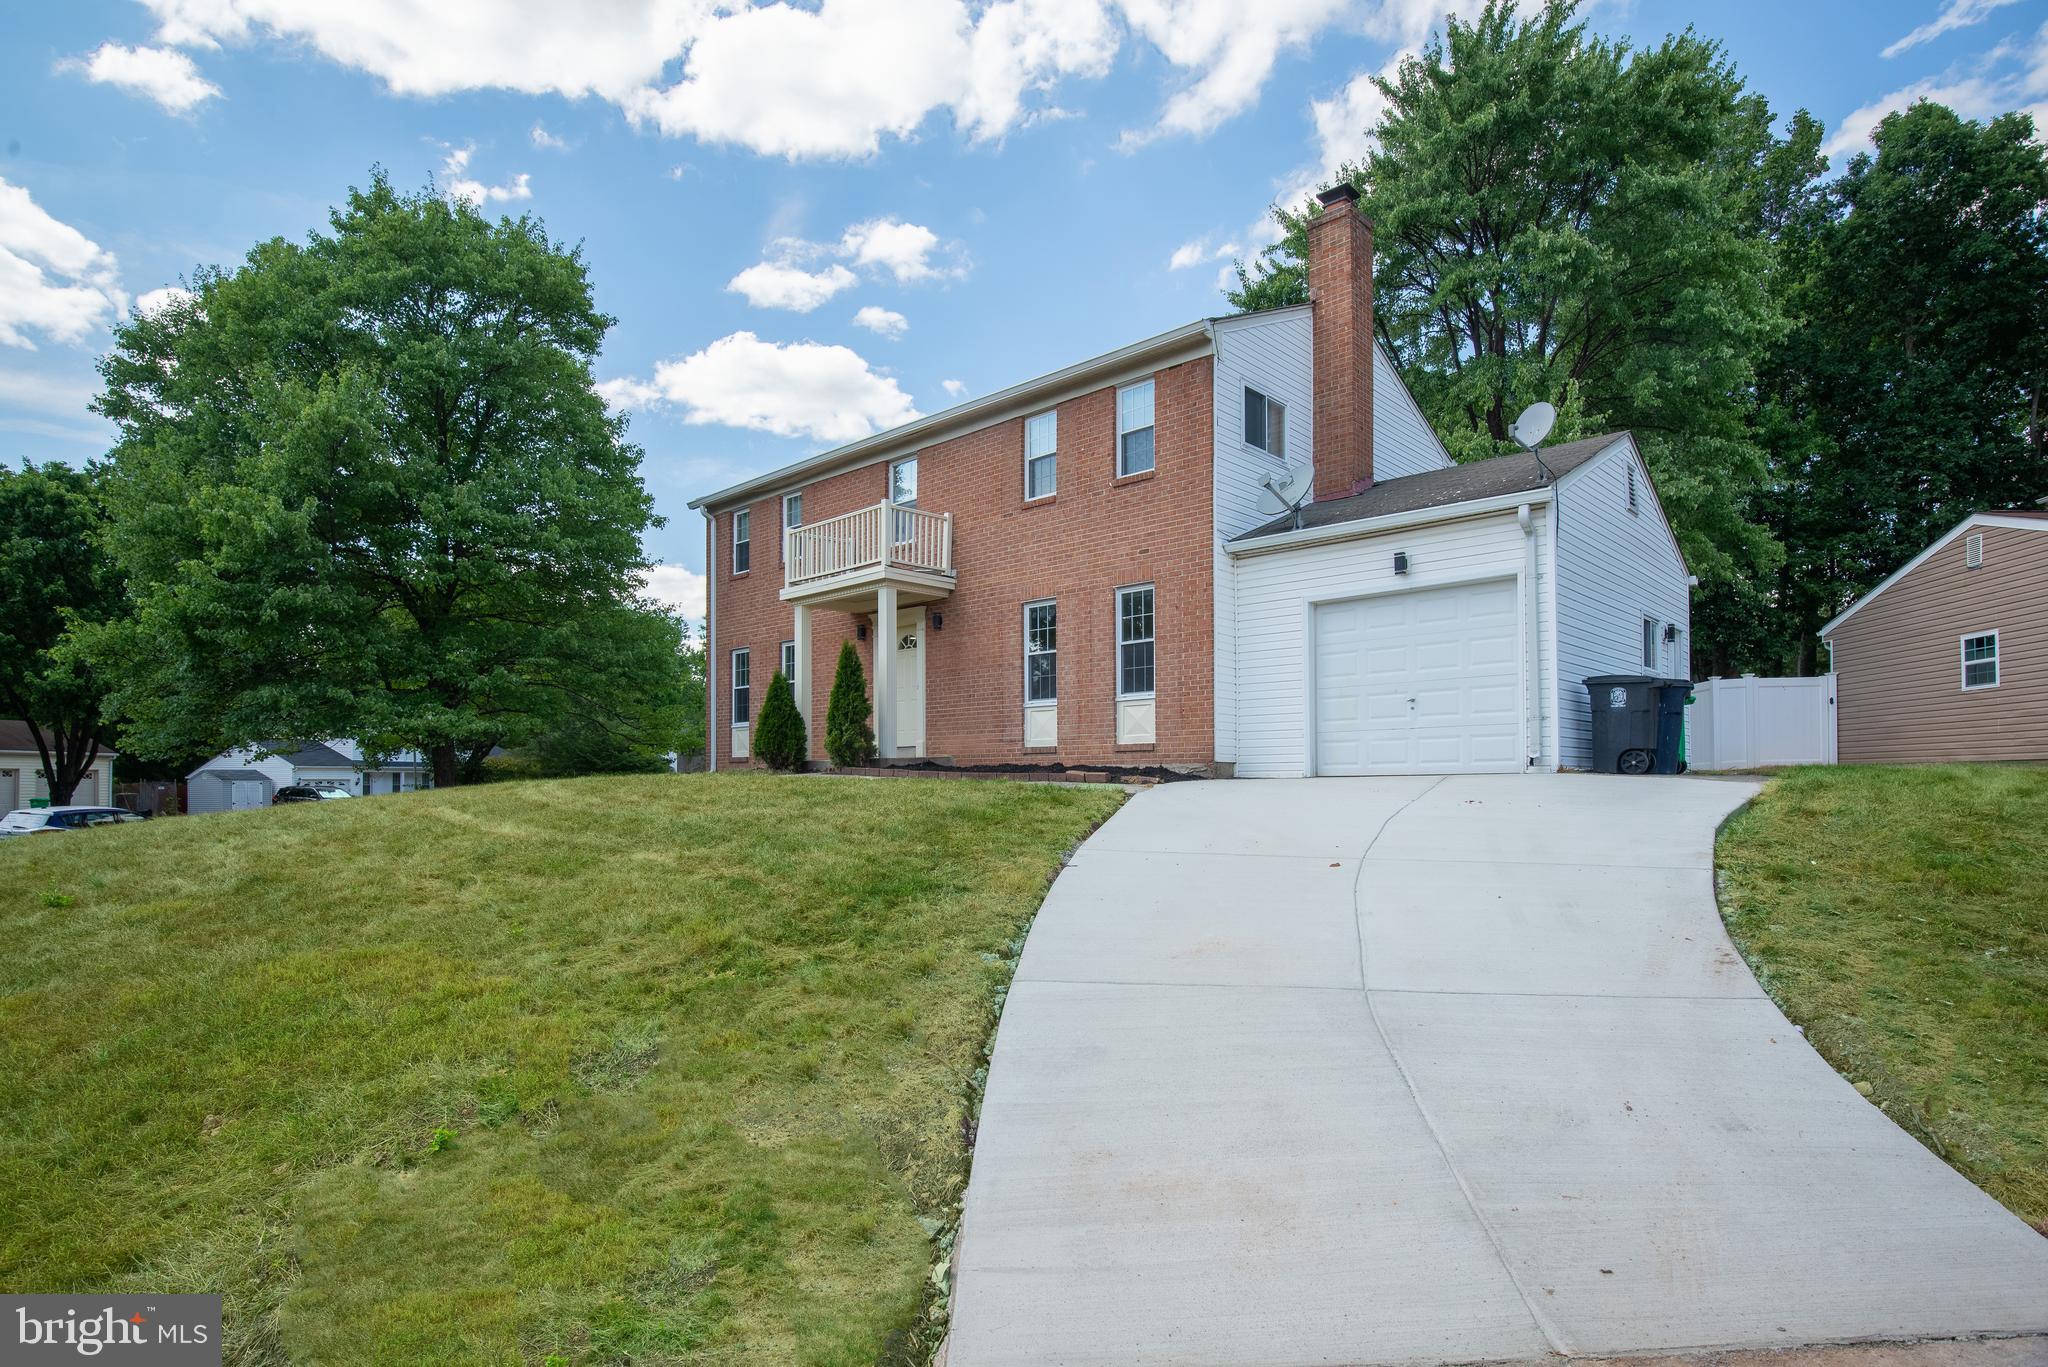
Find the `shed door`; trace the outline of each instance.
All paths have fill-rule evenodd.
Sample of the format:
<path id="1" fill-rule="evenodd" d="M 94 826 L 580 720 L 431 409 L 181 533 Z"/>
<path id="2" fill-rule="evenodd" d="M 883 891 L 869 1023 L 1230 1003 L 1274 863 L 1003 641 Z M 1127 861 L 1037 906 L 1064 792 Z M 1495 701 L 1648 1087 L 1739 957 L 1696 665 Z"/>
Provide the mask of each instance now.
<path id="1" fill-rule="evenodd" d="M 1316 773 L 1323 774 L 1508 772 L 1522 769 L 1517 605 L 1513 580 L 1384 595 L 1318 606 L 1315 621 L 1315 695 Z"/>
<path id="2" fill-rule="evenodd" d="M 261 807 L 269 805 L 264 783 L 256 780 L 235 780 L 228 784 L 230 811 Z"/>

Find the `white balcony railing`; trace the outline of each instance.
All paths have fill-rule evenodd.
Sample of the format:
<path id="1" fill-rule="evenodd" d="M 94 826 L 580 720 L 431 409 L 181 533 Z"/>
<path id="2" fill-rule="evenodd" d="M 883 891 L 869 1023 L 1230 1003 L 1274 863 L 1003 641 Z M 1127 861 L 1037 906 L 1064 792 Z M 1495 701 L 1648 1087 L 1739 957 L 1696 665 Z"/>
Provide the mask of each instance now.
<path id="1" fill-rule="evenodd" d="M 787 530 L 784 559 L 786 587 L 792 588 L 870 569 L 895 567 L 930 572 L 951 573 L 951 516 L 886 502 L 815 523 Z"/>

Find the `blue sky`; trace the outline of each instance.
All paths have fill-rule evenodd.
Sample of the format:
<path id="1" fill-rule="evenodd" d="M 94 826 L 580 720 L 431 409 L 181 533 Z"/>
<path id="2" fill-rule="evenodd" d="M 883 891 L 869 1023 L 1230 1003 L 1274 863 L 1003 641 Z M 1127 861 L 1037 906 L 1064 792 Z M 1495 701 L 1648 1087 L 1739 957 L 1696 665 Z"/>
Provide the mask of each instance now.
<path id="1" fill-rule="evenodd" d="M 105 449 L 109 429 L 86 410 L 111 321 L 204 264 L 235 263 L 259 239 L 304 236 L 374 163 L 408 186 L 436 181 L 496 212 L 532 212 L 588 255 L 601 307 L 618 317 L 597 372 L 648 454 L 643 474 L 669 524 L 648 537 L 659 593 L 699 610 L 703 531 L 686 500 L 746 475 L 1220 309 L 1219 276 L 1232 254 L 1254 247 L 1266 204 L 1310 187 L 1359 148 L 1374 108 L 1368 78 L 1426 35 L 1448 0 L 835 0 L 754 7 L 700 0 L 111 0 L 13 8 L 0 23 L 0 457 L 81 461 Z M 2048 0 L 1725 0 L 1713 6 L 1603 0 L 1585 11 L 1597 30 L 1647 41 L 1695 22 L 1781 114 L 1804 105 L 1828 124 L 1834 151 L 1854 150 L 1883 111 L 1929 94 L 1976 118 L 2016 107 L 2048 113 Z"/>

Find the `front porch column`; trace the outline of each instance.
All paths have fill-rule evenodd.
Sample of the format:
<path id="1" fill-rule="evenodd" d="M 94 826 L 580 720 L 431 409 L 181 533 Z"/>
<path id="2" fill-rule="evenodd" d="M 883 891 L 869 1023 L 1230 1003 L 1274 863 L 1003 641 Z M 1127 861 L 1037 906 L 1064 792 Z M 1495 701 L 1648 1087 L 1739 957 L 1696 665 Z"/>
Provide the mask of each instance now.
<path id="1" fill-rule="evenodd" d="M 873 706 L 878 751 L 883 760 L 893 759 L 897 753 L 895 734 L 895 673 L 897 602 L 897 588 L 886 584 L 878 588 L 874 632 Z"/>
<path id="2" fill-rule="evenodd" d="M 812 648 L 811 607 L 806 604 L 797 604 L 794 609 L 794 677 L 791 681 L 796 706 L 805 724 L 808 751 L 817 751 L 819 738 L 811 705 Z"/>

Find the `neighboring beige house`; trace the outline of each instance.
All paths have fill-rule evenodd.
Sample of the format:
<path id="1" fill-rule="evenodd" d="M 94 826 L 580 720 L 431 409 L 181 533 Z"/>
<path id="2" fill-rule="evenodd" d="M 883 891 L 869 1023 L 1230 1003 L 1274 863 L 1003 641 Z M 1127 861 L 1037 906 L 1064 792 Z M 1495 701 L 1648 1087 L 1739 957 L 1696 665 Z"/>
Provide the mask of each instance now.
<path id="1" fill-rule="evenodd" d="M 1985 511 L 1965 520 L 1822 628 L 1837 677 L 1837 738 L 1841 763 L 2048 759 L 2048 510 Z"/>
<path id="2" fill-rule="evenodd" d="M 49 797 L 40 755 L 30 728 L 23 721 L 0 719 L 0 813 L 29 806 L 32 801 Z M 79 782 L 72 799 L 73 805 L 112 805 L 114 751 L 102 748 L 90 772 Z"/>

